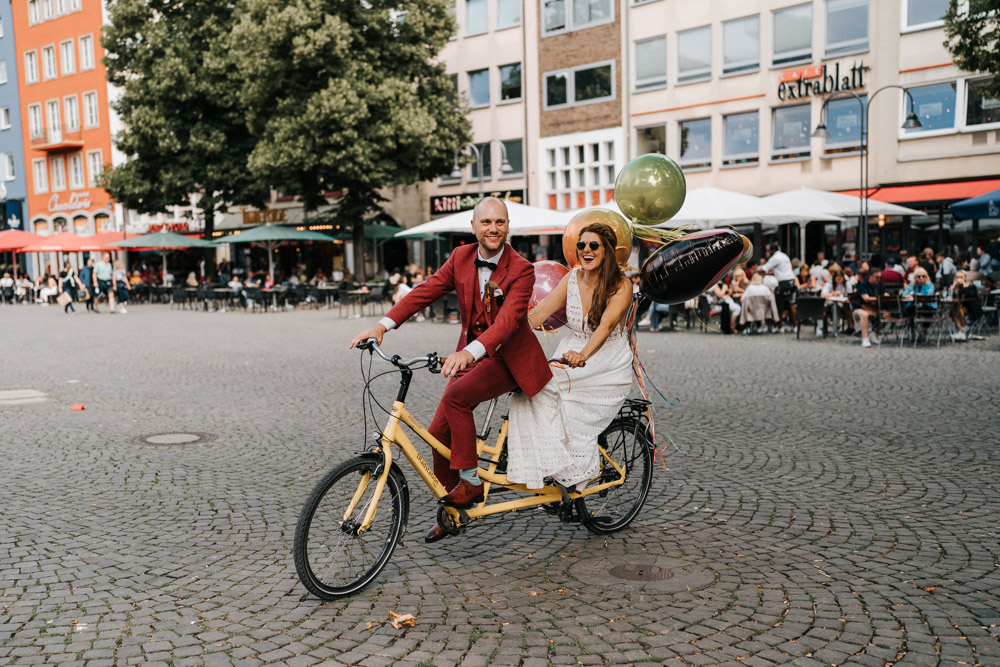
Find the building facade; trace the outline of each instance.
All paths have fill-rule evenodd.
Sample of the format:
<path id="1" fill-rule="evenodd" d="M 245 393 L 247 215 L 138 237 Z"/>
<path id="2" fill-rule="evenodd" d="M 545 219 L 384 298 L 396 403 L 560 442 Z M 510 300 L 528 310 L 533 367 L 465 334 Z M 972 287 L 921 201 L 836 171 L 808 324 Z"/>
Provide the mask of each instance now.
<path id="1" fill-rule="evenodd" d="M 22 130 L 27 172 L 28 230 L 44 235 L 67 231 L 87 235 L 123 228 L 124 213 L 115 207 L 108 194 L 100 185 L 100 177 L 105 167 L 114 161 L 112 142 L 115 119 L 110 105 L 113 92 L 109 87 L 102 61 L 104 52 L 100 44 L 102 25 L 107 21 L 101 0 L 29 0 L 13 3 L 13 23 L 16 36 L 21 115 L 24 119 Z"/>
<path id="2" fill-rule="evenodd" d="M 26 227 L 24 223 L 27 214 L 26 199 L 27 194 L 19 90 L 18 54 L 16 49 L 12 16 L 12 2 L 0 2 L 0 229 L 10 228 L 22 229 Z"/>

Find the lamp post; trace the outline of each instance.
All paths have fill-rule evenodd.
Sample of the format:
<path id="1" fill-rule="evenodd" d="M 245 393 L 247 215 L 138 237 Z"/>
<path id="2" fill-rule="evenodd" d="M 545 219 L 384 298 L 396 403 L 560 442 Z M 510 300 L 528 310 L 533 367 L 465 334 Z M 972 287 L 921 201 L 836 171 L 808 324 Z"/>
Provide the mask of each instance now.
<path id="1" fill-rule="evenodd" d="M 462 171 L 458 163 L 459 155 L 467 148 L 471 149 L 476 159 L 478 178 L 478 192 L 480 200 L 483 196 L 484 168 L 482 153 L 477 145 L 468 141 L 456 149 L 454 157 L 454 166 L 450 176 L 454 179 L 462 179 Z M 489 151 L 493 142 L 495 142 L 500 146 L 501 160 L 500 169 L 501 173 L 509 173 L 513 170 L 508 160 L 505 147 L 502 141 L 495 139 L 491 139 L 486 146 Z"/>
<path id="2" fill-rule="evenodd" d="M 909 100 L 910 111 L 902 125 L 902 129 L 916 129 L 922 126 L 914 111 L 914 100 L 909 91 L 899 85 L 891 84 L 882 87 L 867 97 L 867 101 L 862 101 L 861 97 L 852 91 L 840 91 L 827 96 L 824 100 L 821 108 L 820 121 L 811 136 L 825 139 L 831 135 L 826 127 L 827 109 L 830 102 L 837 99 L 854 98 L 859 104 L 861 115 L 860 158 L 860 185 L 861 199 L 859 206 L 858 245 L 855 259 L 860 260 L 868 251 L 867 225 L 868 209 L 868 193 L 869 173 L 868 126 L 870 105 L 877 95 L 887 89 L 893 88 L 902 90 Z"/>

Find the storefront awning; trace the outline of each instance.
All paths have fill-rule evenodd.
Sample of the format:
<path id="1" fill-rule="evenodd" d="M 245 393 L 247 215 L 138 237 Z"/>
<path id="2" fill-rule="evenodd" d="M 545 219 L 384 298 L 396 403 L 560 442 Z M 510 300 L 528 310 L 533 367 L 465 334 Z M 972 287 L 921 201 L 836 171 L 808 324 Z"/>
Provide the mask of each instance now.
<path id="1" fill-rule="evenodd" d="M 947 183 L 934 183 L 903 186 L 891 186 L 870 190 L 869 199 L 887 202 L 913 204 L 929 203 L 937 204 L 955 201 L 977 196 L 996 189 L 1000 188 L 1000 179 L 983 180 Z M 855 196 L 861 196 L 859 190 L 845 190 L 840 193 Z"/>

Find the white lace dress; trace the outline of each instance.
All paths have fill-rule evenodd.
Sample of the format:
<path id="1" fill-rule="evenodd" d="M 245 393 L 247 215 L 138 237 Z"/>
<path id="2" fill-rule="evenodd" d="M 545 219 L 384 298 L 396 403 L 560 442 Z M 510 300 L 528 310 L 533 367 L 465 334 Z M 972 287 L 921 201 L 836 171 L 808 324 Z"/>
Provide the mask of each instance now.
<path id="1" fill-rule="evenodd" d="M 508 439 L 508 479 L 531 488 L 541 488 L 545 477 L 552 477 L 565 486 L 571 486 L 592 479 L 599 472 L 598 436 L 613 420 L 632 388 L 632 353 L 625 333 L 617 326 L 599 350 L 581 368 L 553 367 L 553 378 L 533 397 L 515 393 L 510 403 Z M 568 350 L 581 351 L 589 341 L 592 331 L 585 321 L 577 279 L 580 269 L 573 269 L 567 285 L 567 329 L 572 333 L 561 341 L 552 357 L 559 358 Z"/>

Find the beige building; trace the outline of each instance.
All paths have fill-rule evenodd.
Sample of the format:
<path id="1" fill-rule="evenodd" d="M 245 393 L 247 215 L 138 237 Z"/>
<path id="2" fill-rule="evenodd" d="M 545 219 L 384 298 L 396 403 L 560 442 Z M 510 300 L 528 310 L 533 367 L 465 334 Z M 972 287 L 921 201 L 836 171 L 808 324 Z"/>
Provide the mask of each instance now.
<path id="1" fill-rule="evenodd" d="M 624 29 L 628 46 L 626 118 L 630 157 L 647 152 L 664 152 L 685 168 L 689 189 L 707 184 L 762 196 L 802 186 L 835 191 L 858 191 L 861 185 L 861 136 L 868 107 L 869 196 L 926 210 L 927 218 L 870 221 L 869 251 L 885 253 L 926 246 L 963 248 L 973 240 L 969 224 L 952 222 L 946 206 L 955 201 L 1000 187 L 1000 102 L 983 98 L 976 87 L 984 78 L 960 72 L 945 47 L 942 17 L 949 0 L 712 0 L 704 2 L 652 1 L 631 3 Z M 813 224 L 807 229 L 807 255 L 836 249 L 836 226 Z M 849 253 L 856 245 L 857 220 L 845 223 L 840 237 Z M 792 249 L 799 247 L 796 226 L 770 232 Z M 912 97 L 920 128 L 902 129 L 911 108 L 904 92 L 894 86 L 905 88 Z M 824 118 L 829 137 L 813 138 L 814 129 Z"/>

